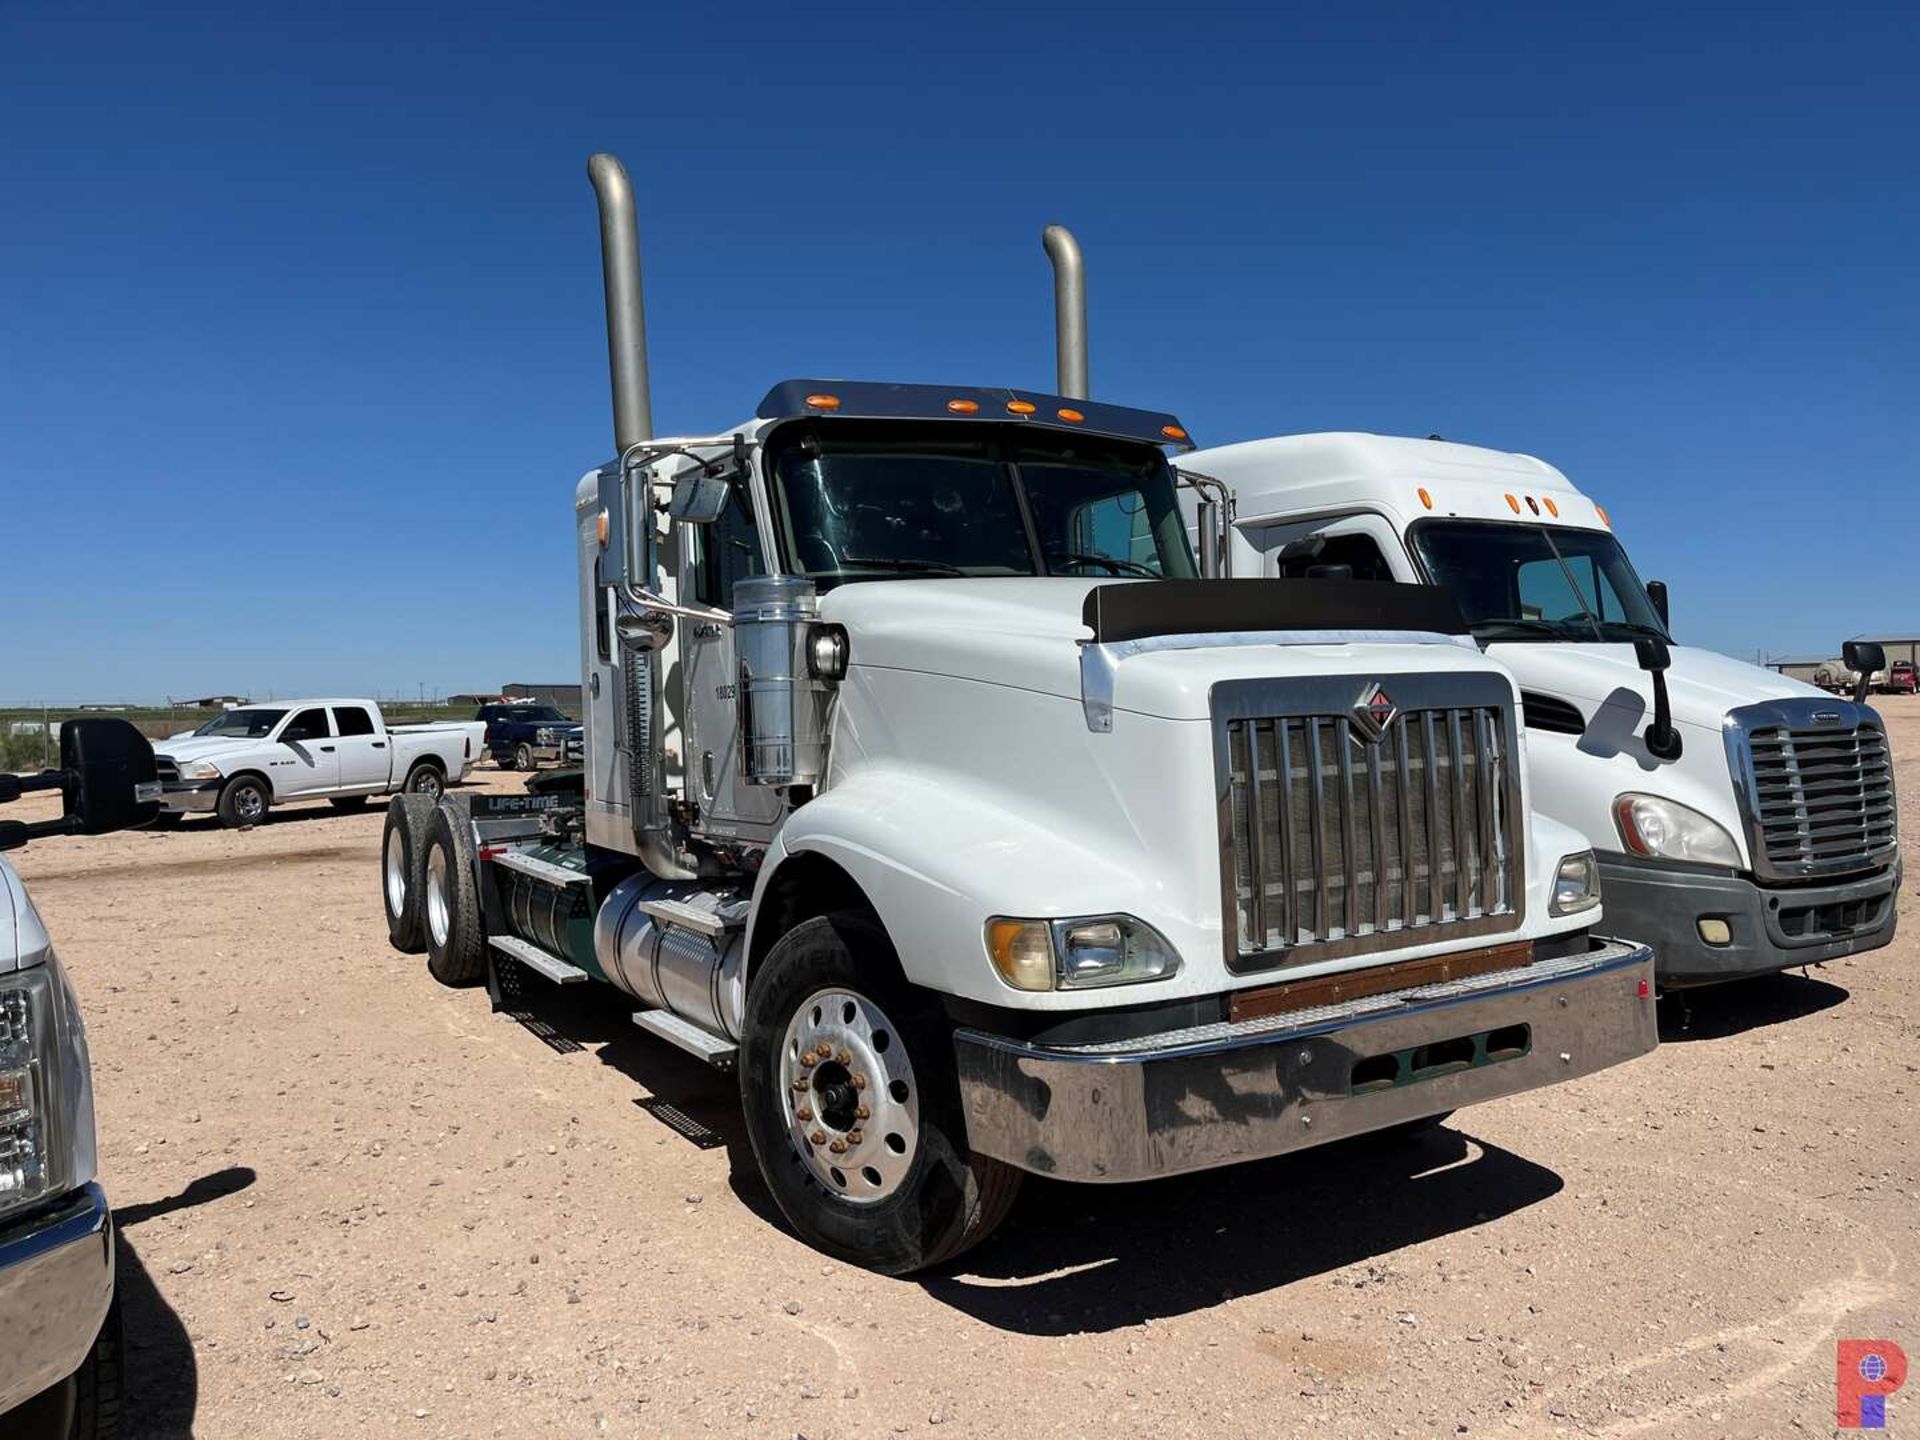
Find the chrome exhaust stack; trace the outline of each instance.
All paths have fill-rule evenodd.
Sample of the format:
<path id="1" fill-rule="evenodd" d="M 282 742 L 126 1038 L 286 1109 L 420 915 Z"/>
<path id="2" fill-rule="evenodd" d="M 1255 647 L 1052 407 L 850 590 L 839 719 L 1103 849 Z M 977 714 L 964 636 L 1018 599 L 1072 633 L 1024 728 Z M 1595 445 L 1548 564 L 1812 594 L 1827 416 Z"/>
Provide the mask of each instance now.
<path id="1" fill-rule="evenodd" d="M 1073 234 L 1064 225 L 1046 225 L 1041 243 L 1053 267 L 1056 335 L 1057 393 L 1068 398 L 1089 399 L 1087 327 L 1084 264 L 1081 249 Z"/>
<path id="2" fill-rule="evenodd" d="M 588 175 L 596 193 L 600 226 L 610 374 L 616 448 L 622 460 L 633 447 L 654 437 L 636 214 L 632 187 L 625 166 L 613 155 L 601 151 L 588 159 Z"/>

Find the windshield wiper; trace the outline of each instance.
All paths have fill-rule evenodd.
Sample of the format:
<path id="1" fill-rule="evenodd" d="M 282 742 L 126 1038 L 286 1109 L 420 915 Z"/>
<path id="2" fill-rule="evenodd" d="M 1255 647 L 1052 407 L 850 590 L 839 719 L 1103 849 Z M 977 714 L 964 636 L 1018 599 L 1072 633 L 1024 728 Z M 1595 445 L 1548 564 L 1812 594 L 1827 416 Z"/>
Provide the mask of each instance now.
<path id="1" fill-rule="evenodd" d="M 840 557 L 842 564 L 878 569 L 902 573 L 924 573 L 965 577 L 967 572 L 951 563 L 933 559 L 909 559 L 885 557 L 863 557 L 847 554 Z"/>
<path id="2" fill-rule="evenodd" d="M 1597 622 L 1602 629 L 1623 630 L 1635 635 L 1644 636 L 1670 641 L 1670 636 L 1662 629 L 1639 622 L 1623 620 L 1604 619 Z"/>
<path id="3" fill-rule="evenodd" d="M 1570 633 L 1567 621 L 1557 621 L 1528 617 L 1499 617 L 1470 623 L 1469 629 L 1477 638 L 1487 631 L 1504 631 L 1525 634 L 1543 634 L 1561 637 Z M 1583 628 L 1575 623 L 1574 629 Z"/>

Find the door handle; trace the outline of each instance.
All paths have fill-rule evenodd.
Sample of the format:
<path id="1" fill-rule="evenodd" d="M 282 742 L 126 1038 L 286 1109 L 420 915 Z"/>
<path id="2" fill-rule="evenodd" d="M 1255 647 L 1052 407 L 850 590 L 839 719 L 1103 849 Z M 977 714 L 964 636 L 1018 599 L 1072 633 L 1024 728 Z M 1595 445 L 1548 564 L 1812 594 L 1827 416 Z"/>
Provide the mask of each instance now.
<path id="1" fill-rule="evenodd" d="M 331 745 L 322 745 L 318 747 L 322 752 L 332 753 L 335 749 L 335 746 Z"/>
<path id="2" fill-rule="evenodd" d="M 382 741 L 371 742 L 371 748 L 379 749 L 382 748 L 386 748 L 386 742 Z"/>

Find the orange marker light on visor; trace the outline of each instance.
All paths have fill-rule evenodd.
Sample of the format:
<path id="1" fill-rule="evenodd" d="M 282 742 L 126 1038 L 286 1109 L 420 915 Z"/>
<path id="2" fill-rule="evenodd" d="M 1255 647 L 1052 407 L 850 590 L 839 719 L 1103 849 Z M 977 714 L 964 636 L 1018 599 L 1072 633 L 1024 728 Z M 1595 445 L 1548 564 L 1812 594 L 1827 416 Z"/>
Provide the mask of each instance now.
<path id="1" fill-rule="evenodd" d="M 1085 418 L 1083 413 L 1077 410 L 1069 408 L 1061 408 L 1056 413 L 1061 420 L 1071 423 L 1082 423 Z"/>
<path id="2" fill-rule="evenodd" d="M 1520 513 L 1520 505 L 1516 497 L 1512 494 L 1508 492 L 1504 497 L 1510 508 L 1516 514 Z"/>
<path id="3" fill-rule="evenodd" d="M 1006 409 L 1011 413 L 1021 415 L 1031 415 L 1036 413 L 1037 408 L 1033 403 L 1020 400 L 1012 400 L 1006 403 Z"/>
<path id="4" fill-rule="evenodd" d="M 1611 529 L 1611 522 L 1608 513 L 1605 508 L 1596 504 L 1594 509 L 1604 525 Z"/>
<path id="5" fill-rule="evenodd" d="M 974 414 L 980 409 L 978 402 L 966 399 L 953 399 L 946 402 L 946 408 L 951 412 L 959 414 Z"/>
<path id="6" fill-rule="evenodd" d="M 1170 424 L 1162 427 L 1161 432 L 1163 436 L 1176 441 L 1185 441 L 1189 439 L 1188 433 L 1181 427 Z"/>
<path id="7" fill-rule="evenodd" d="M 805 403 L 810 407 L 828 410 L 839 409 L 841 402 L 838 397 L 828 394 L 814 394 L 806 397 Z"/>
<path id="8" fill-rule="evenodd" d="M 1559 514 L 1558 508 L 1554 500 L 1550 497 L 1543 497 L 1543 503 L 1546 507 L 1550 515 L 1557 518 Z"/>

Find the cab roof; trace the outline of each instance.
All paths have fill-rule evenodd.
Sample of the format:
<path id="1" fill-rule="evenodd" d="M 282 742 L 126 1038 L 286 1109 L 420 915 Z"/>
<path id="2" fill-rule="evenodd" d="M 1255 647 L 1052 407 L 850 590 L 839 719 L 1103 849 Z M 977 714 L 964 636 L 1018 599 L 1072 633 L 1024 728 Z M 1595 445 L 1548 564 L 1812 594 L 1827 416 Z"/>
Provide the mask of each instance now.
<path id="1" fill-rule="evenodd" d="M 1580 528 L 1610 528 L 1604 512 L 1553 465 L 1529 455 L 1448 441 L 1347 432 L 1327 432 L 1276 437 L 1199 450 L 1182 458 L 1180 468 L 1221 479 L 1236 491 L 1238 521 L 1248 523 L 1269 515 L 1310 515 L 1362 504 L 1394 510 L 1408 521 L 1433 516 L 1560 524 Z"/>
<path id="2" fill-rule="evenodd" d="M 838 417 L 939 420 L 957 422 L 1018 422 L 1069 433 L 1089 433 L 1191 450 L 1194 442 L 1173 414 L 1036 392 L 995 387 L 944 386 L 844 380 L 796 379 L 776 383 L 755 411 L 759 420 Z"/>

